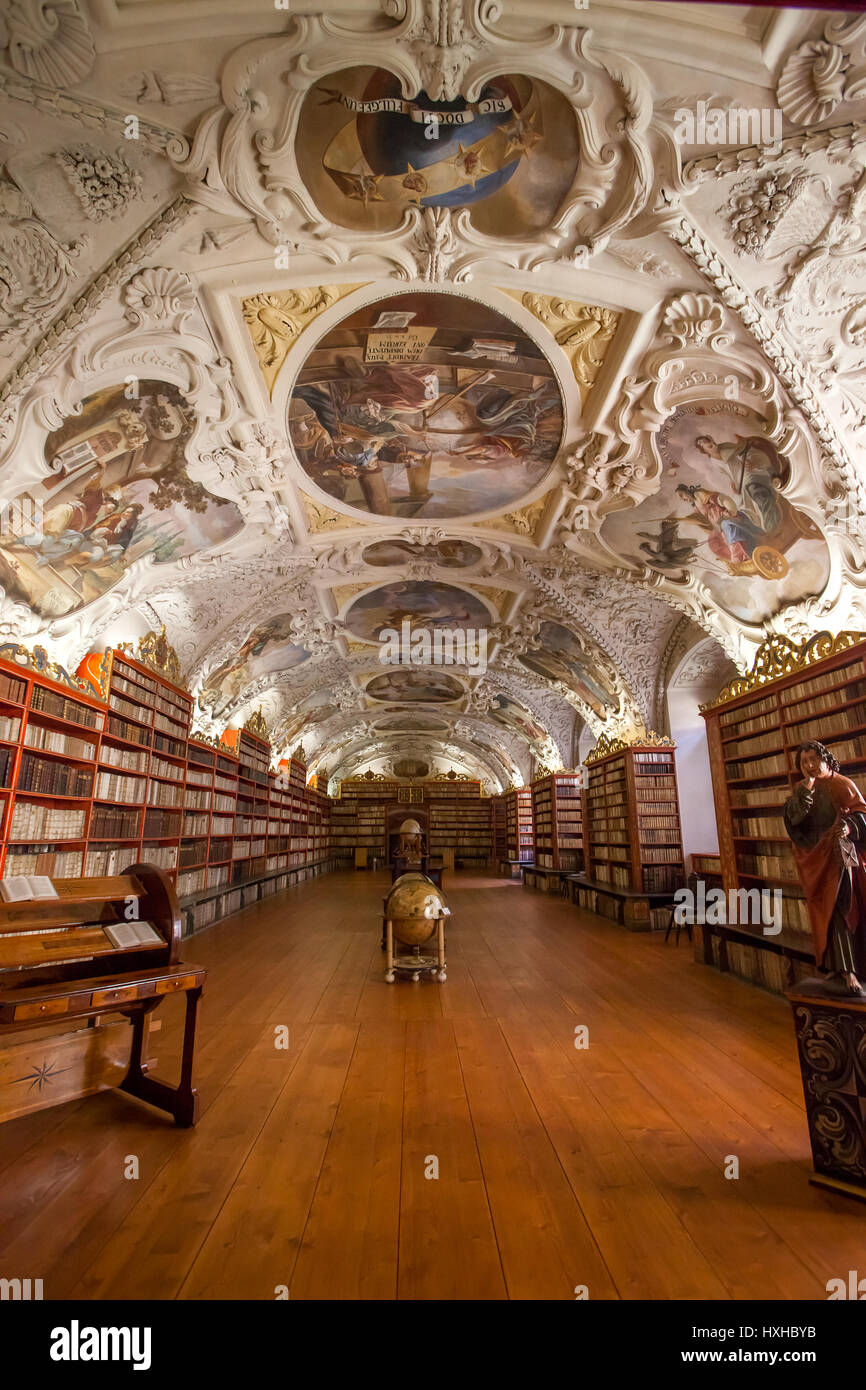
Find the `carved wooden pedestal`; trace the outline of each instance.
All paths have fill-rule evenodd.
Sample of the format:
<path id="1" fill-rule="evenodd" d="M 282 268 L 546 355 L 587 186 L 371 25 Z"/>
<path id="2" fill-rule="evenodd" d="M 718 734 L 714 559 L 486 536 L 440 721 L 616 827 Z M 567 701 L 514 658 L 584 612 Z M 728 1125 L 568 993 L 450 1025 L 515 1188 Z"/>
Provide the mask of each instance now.
<path id="1" fill-rule="evenodd" d="M 813 983 L 806 980 L 786 994 L 792 1005 L 815 1173 L 809 1182 L 866 1202 L 866 1000 L 818 995 Z"/>

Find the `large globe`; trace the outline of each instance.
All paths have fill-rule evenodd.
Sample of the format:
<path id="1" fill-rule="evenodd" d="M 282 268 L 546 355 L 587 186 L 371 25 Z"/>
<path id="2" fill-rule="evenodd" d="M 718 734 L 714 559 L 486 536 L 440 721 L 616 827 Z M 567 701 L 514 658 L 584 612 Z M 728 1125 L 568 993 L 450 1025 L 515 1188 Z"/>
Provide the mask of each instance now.
<path id="1" fill-rule="evenodd" d="M 393 884 L 385 905 L 385 917 L 392 922 L 395 938 L 405 945 L 419 946 L 431 939 L 437 928 L 437 918 L 443 915 L 447 905 L 443 892 L 425 875 L 418 872 L 410 872 L 400 876 Z"/>

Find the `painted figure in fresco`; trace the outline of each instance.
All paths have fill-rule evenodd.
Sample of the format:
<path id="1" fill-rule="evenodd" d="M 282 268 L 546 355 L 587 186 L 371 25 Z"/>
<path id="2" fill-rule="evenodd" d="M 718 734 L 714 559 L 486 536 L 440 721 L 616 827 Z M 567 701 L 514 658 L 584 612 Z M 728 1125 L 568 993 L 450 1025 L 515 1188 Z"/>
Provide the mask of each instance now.
<path id="1" fill-rule="evenodd" d="M 253 674 L 251 664 L 256 658 L 264 657 L 269 650 L 277 646 L 291 641 L 297 615 L 283 612 L 254 627 L 235 654 L 214 671 L 207 679 L 207 689 L 202 692 L 201 701 L 214 709 L 236 697 Z M 290 646 L 283 659 L 287 668 L 299 664 L 308 654 L 303 648 Z"/>
<path id="2" fill-rule="evenodd" d="M 103 487 L 103 473 L 99 472 L 89 480 L 78 497 L 55 505 L 43 514 L 42 531 L 22 536 L 6 542 L 8 549 L 20 548 L 33 552 L 36 556 L 35 564 L 40 567 L 67 556 L 80 548 L 90 527 L 116 510 L 122 499 L 121 492 L 108 492 Z"/>
<path id="3" fill-rule="evenodd" d="M 807 901 L 813 937 L 816 965 L 829 976 L 824 985 L 829 992 L 866 997 L 860 978 L 866 966 L 866 865 L 862 857 L 866 848 L 866 802 L 853 782 L 841 775 L 838 762 L 823 744 L 812 740 L 801 745 L 795 759 L 802 779 L 785 805 L 784 818 Z"/>
<path id="4" fill-rule="evenodd" d="M 738 436 L 735 443 L 717 443 L 709 434 L 697 436 L 694 445 L 704 456 L 724 463 L 729 473 L 735 495 L 742 496 L 744 509 L 765 534 L 770 535 L 781 527 L 783 520 L 783 499 L 779 497 L 778 484 L 784 476 L 784 465 L 771 442 L 760 436 Z"/>
<path id="5" fill-rule="evenodd" d="M 647 554 L 655 567 L 663 569 L 677 569 L 693 561 L 699 542 L 694 540 L 687 540 L 679 535 L 679 520 L 673 517 L 662 519 L 658 534 L 644 531 L 637 532 L 638 536 L 643 538 L 639 546 L 640 550 Z"/>
<path id="6" fill-rule="evenodd" d="M 449 701 L 460 697 L 465 692 L 460 683 L 447 675 L 430 672 L 395 671 L 377 675 L 367 684 L 366 693 L 375 699 L 389 701 Z"/>
<path id="7" fill-rule="evenodd" d="M 695 485 L 679 484 L 676 489 L 676 496 L 691 505 L 692 511 L 687 519 L 710 532 L 708 542 L 711 551 L 728 566 L 732 573 L 737 573 L 736 567 L 748 563 L 756 547 L 761 543 L 764 533 L 746 514 L 739 509 L 733 499 L 725 494 Z"/>

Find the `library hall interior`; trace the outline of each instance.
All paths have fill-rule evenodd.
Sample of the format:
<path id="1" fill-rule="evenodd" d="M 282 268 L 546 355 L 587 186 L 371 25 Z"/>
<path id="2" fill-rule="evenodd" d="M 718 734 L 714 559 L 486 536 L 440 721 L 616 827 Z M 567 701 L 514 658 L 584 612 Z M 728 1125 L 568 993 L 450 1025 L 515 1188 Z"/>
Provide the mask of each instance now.
<path id="1" fill-rule="evenodd" d="M 0 22 L 0 1297 L 58 1304 L 359 1301 L 819 1302 L 866 1298 L 866 20 L 862 7 L 591 0 L 6 0 Z"/>

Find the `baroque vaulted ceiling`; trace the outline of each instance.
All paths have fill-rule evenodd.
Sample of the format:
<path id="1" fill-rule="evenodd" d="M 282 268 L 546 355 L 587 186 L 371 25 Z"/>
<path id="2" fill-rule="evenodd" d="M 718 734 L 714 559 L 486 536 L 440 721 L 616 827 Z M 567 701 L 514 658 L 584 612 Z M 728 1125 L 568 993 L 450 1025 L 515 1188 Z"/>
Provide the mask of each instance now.
<path id="1" fill-rule="evenodd" d="M 822 628 L 866 628 L 864 425 L 866 418 L 866 19 L 856 14 L 614 0 L 362 0 L 222 3 L 218 0 L 9 0 L 0 17 L 0 486 L 0 633 L 73 667 L 85 652 L 164 624 L 198 704 L 198 728 L 212 734 L 262 708 L 279 754 L 299 749 L 326 778 L 419 765 L 479 776 L 491 790 L 576 761 L 580 740 L 665 727 L 664 687 L 743 671 L 768 632 L 800 639 Z M 486 632 L 487 662 L 382 666 L 378 632 L 405 619 L 427 628 Z"/>

